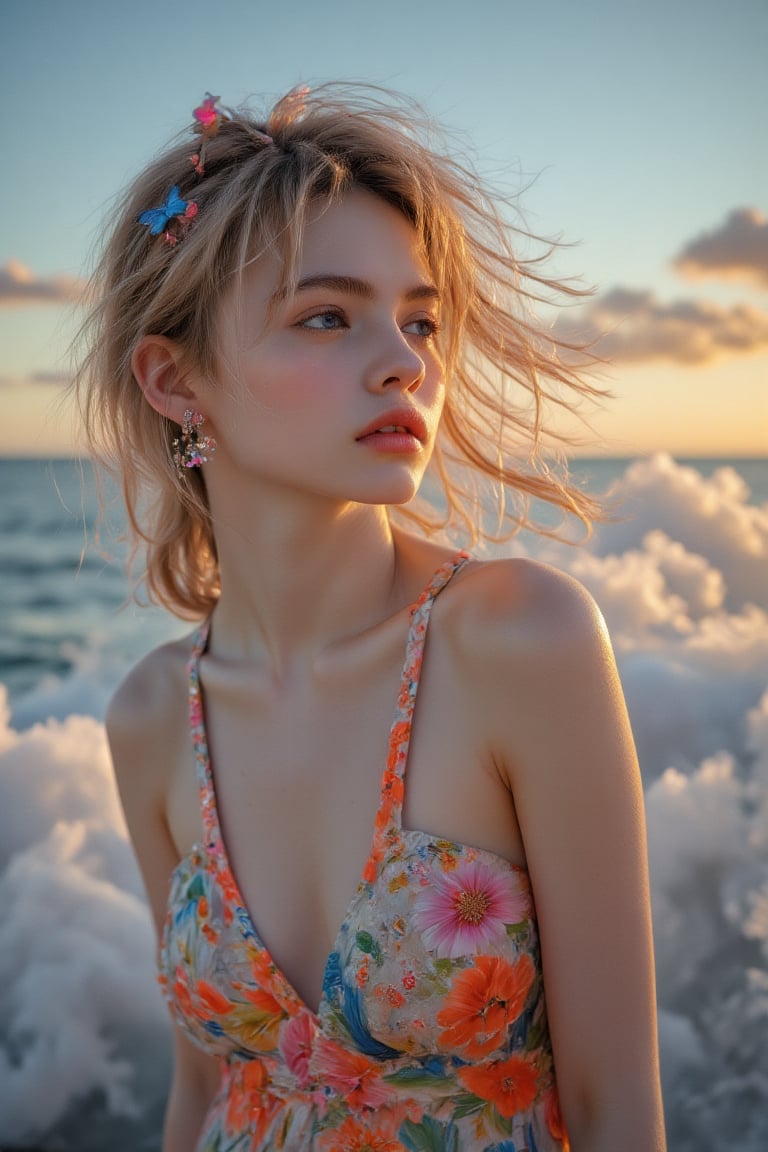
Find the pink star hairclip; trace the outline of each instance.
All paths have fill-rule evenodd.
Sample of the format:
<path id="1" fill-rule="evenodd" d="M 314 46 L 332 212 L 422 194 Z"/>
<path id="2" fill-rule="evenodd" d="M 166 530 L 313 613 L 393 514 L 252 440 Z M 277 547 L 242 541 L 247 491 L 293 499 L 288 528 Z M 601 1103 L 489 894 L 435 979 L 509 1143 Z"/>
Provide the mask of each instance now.
<path id="1" fill-rule="evenodd" d="M 219 104 L 220 97 L 206 93 L 201 105 L 194 109 L 193 113 L 196 123 L 194 129 L 205 137 L 211 137 L 216 135 L 222 120 L 227 118 L 225 110 Z"/>
<path id="2" fill-rule="evenodd" d="M 199 176 L 203 176 L 205 171 L 204 164 L 206 145 L 207 141 L 217 135 L 222 123 L 232 118 L 230 113 L 220 103 L 220 97 L 206 93 L 204 100 L 192 111 L 195 120 L 194 131 L 203 137 L 203 142 L 199 151 L 188 157 L 195 171 Z M 272 137 L 256 129 L 250 129 L 251 135 L 264 144 L 273 144 Z"/>
<path id="3" fill-rule="evenodd" d="M 206 142 L 217 135 L 221 124 L 228 117 L 226 112 L 219 102 L 220 98 L 206 92 L 204 99 L 193 111 L 194 122 L 194 131 L 203 137 L 203 141 L 199 151 L 194 153 L 189 158 L 197 174 L 202 177 L 205 171 L 204 162 Z"/>

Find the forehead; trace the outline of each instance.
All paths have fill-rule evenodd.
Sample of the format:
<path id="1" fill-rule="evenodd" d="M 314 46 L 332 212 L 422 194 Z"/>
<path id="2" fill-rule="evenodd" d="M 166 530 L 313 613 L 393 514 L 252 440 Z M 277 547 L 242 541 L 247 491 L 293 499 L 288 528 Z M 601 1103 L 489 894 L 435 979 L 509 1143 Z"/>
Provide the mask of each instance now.
<path id="1" fill-rule="evenodd" d="M 325 275 L 347 276 L 368 281 L 384 290 L 411 289 L 420 282 L 431 283 L 432 279 L 427 258 L 417 231 L 402 213 L 382 199 L 362 189 L 351 189 L 341 200 L 316 202 L 308 207 L 295 267 L 291 269 L 286 268 L 282 255 L 273 248 L 261 253 L 245 268 L 242 279 L 242 290 L 252 303 L 259 301 L 267 308 L 277 292 L 284 287 L 287 273 L 292 272 L 295 283 L 304 278 Z"/>
<path id="2" fill-rule="evenodd" d="M 328 204 L 320 203 L 310 206 L 307 216 L 297 271 L 300 276 L 314 275 L 328 270 L 341 271 L 349 275 L 361 275 L 367 270 L 382 278 L 404 276 L 409 277 L 409 288 L 415 275 L 429 279 L 429 268 L 420 238 L 410 221 L 393 206 L 371 193 L 361 189 L 352 189 L 340 200 Z M 344 264 L 344 268 L 334 266 Z"/>

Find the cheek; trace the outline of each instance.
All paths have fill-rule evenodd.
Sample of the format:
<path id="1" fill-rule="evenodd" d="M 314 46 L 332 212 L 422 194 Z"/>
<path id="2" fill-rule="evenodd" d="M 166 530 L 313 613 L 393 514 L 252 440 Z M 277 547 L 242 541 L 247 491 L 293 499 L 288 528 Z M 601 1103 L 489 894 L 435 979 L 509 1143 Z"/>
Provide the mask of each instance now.
<path id="1" fill-rule="evenodd" d="M 333 385 L 338 375 L 319 364 L 311 355 L 286 357 L 278 354 L 254 358 L 242 358 L 239 385 L 245 402 L 276 418 L 283 416 L 299 416 L 303 411 L 310 415 L 327 406 L 333 392 Z"/>

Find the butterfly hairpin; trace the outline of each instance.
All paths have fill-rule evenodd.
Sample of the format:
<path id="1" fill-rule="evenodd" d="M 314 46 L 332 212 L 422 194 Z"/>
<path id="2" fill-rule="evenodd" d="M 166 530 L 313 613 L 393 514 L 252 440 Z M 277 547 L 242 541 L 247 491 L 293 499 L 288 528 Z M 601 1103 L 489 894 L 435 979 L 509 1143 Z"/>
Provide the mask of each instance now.
<path id="1" fill-rule="evenodd" d="M 175 222 L 184 230 L 192 219 L 197 215 L 198 208 L 196 202 L 184 200 L 180 195 L 179 187 L 174 185 L 169 192 L 163 205 L 143 211 L 138 218 L 139 223 L 148 227 L 151 235 L 155 236 L 164 233 L 166 241 L 173 246 L 179 238 L 176 232 L 169 230 L 169 226 Z"/>

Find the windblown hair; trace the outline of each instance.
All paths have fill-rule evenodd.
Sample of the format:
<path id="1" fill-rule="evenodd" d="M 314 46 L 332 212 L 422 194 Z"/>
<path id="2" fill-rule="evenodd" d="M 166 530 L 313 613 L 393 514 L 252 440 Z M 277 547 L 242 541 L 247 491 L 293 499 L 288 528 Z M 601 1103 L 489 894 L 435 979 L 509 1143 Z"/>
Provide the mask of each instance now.
<path id="1" fill-rule="evenodd" d="M 419 524 L 427 533 L 444 529 L 464 543 L 505 538 L 524 526 L 550 531 L 530 521 L 529 498 L 543 500 L 587 524 L 601 513 L 594 499 L 550 471 L 542 457 L 542 443 L 558 435 L 545 425 L 550 404 L 575 412 L 582 398 L 599 392 L 562 353 L 572 351 L 533 319 L 532 307 L 562 293 L 581 293 L 543 274 L 541 254 L 524 260 L 514 246 L 535 239 L 505 219 L 506 203 L 490 195 L 473 169 L 433 145 L 433 128 L 415 104 L 375 89 L 337 84 L 280 100 L 264 120 L 246 111 L 228 112 L 215 136 L 206 141 L 204 173 L 199 176 L 189 158 L 197 145 L 187 134 L 150 164 L 118 203 L 90 289 L 90 311 L 79 336 L 86 347 L 74 382 L 93 459 L 120 476 L 133 540 L 146 546 L 146 583 L 150 598 L 188 619 L 207 615 L 219 595 L 219 570 L 202 469 L 178 476 L 172 459 L 177 426 L 149 407 L 131 371 L 132 355 L 145 334 L 161 335 L 178 342 L 187 364 L 216 379 L 216 308 L 224 292 L 257 254 L 271 249 L 282 257 L 284 289 L 295 283 L 305 220 L 310 206 L 337 201 L 351 188 L 365 189 L 399 210 L 416 229 L 442 300 L 446 400 L 430 474 L 442 484 L 443 495 L 434 501 L 390 510 Z M 141 211 L 162 203 L 173 185 L 199 206 L 196 218 L 178 245 L 169 245 L 136 222 Z"/>

